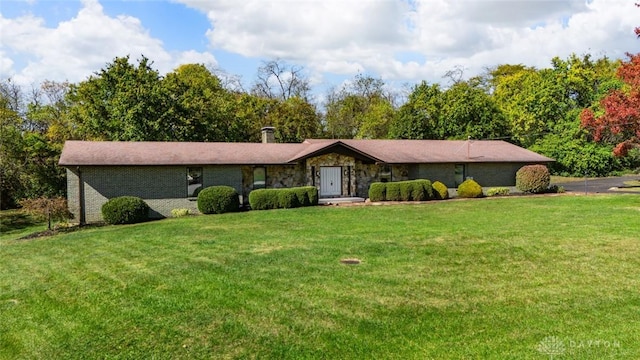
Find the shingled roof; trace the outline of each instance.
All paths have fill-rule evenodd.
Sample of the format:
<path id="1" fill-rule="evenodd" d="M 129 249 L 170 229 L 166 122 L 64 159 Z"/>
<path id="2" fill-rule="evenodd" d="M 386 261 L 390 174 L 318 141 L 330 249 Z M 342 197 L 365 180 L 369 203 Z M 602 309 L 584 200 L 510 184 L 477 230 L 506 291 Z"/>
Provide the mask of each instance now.
<path id="1" fill-rule="evenodd" d="M 308 139 L 301 143 L 251 143 L 191 142 L 122 142 L 66 141 L 59 162 L 60 166 L 115 165 L 261 165 L 294 164 L 308 158 L 340 148 L 354 153 L 373 162 L 394 164 L 427 163 L 515 162 L 520 163 L 547 163 L 555 160 L 503 141 L 487 140 L 453 141 L 445 140 L 356 140 Z"/>

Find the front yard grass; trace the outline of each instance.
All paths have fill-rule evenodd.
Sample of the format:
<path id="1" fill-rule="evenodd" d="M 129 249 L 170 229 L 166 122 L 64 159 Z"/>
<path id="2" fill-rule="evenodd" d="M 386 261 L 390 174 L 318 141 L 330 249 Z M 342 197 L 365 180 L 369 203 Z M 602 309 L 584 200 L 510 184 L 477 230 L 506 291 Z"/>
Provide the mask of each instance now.
<path id="1" fill-rule="evenodd" d="M 4 210 L 0 212 L 0 244 L 4 241 L 21 238 L 22 237 L 39 231 L 43 231 L 47 229 L 47 224 L 41 220 L 37 219 L 34 217 L 19 210 Z"/>
<path id="2" fill-rule="evenodd" d="M 303 208 L 180 218 L 134 225 L 100 227 L 34 240 L 2 240 L 0 246 L 0 358 L 162 358 L 271 358 L 526 359 L 631 359 L 640 358 L 640 291 L 640 198 L 636 195 L 586 196 L 565 195 L 434 202 L 418 205 Z M 343 259 L 360 260 L 360 264 L 342 264 Z"/>

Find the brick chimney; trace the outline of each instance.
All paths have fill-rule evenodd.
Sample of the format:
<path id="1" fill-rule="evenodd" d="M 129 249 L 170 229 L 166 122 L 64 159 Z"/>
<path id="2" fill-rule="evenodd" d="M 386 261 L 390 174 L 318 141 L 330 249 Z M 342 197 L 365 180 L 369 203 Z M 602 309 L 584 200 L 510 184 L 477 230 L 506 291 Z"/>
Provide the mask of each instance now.
<path id="1" fill-rule="evenodd" d="M 275 137 L 274 133 L 275 129 L 274 127 L 264 127 L 261 129 L 262 135 L 262 143 L 275 143 Z"/>

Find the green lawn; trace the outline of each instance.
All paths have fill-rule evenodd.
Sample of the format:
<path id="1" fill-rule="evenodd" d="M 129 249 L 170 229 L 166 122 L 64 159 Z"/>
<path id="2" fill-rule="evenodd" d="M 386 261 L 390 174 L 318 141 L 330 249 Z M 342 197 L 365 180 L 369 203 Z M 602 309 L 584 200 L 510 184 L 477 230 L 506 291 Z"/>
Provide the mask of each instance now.
<path id="1" fill-rule="evenodd" d="M 47 229 L 47 224 L 41 220 L 36 219 L 32 216 L 18 210 L 8 210 L 4 211 L 0 211 L 0 243 L 7 240 L 13 239 L 17 239 L 35 232 L 43 231 Z"/>
<path id="2" fill-rule="evenodd" d="M 181 218 L 128 226 L 93 228 L 47 238 L 0 241 L 0 358 L 73 358 L 178 359 L 183 358 L 478 359 L 639 359 L 640 349 L 640 198 L 636 195 L 585 196 L 563 195 L 444 201 L 419 205 L 303 208 Z M 341 265 L 343 258 L 360 258 L 360 265 Z"/>

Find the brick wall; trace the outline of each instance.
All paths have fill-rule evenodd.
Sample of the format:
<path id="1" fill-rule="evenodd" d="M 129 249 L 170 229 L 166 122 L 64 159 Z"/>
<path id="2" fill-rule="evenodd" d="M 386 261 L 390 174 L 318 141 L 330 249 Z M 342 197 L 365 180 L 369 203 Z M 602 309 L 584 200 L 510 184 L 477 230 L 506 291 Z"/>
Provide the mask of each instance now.
<path id="1" fill-rule="evenodd" d="M 410 166 L 410 179 L 426 179 L 433 182 L 440 181 L 448 187 L 455 187 L 455 181 L 454 175 L 455 171 L 455 164 L 448 164 L 418 164 Z"/>
<path id="2" fill-rule="evenodd" d="M 156 218 L 171 216 L 171 210 L 178 208 L 187 208 L 197 213 L 197 203 L 194 198 L 187 198 L 187 166 L 82 166 L 79 173 L 77 169 L 67 170 L 68 178 L 67 182 L 69 207 L 76 221 L 80 221 L 80 199 L 84 198 L 85 221 L 88 223 L 102 221 L 101 207 L 108 199 L 120 196 L 135 196 L 144 199 L 151 208 L 150 216 Z M 203 187 L 218 185 L 226 185 L 234 187 L 237 191 L 242 192 L 242 173 L 239 166 L 201 166 L 203 170 Z"/>
<path id="3" fill-rule="evenodd" d="M 499 186 L 515 186 L 515 174 L 519 168 L 527 164 L 519 163 L 469 163 L 465 165 L 465 177 L 471 177 L 482 186 L 486 187 Z M 418 164 L 409 166 L 410 179 L 427 179 L 432 181 L 439 181 L 450 187 L 455 187 L 455 163 L 447 163 L 443 164 Z"/>
<path id="4" fill-rule="evenodd" d="M 519 163 L 473 163 L 467 165 L 466 176 L 471 177 L 482 186 L 486 187 L 501 186 L 515 186 L 515 174 L 520 168 L 527 164 Z"/>

